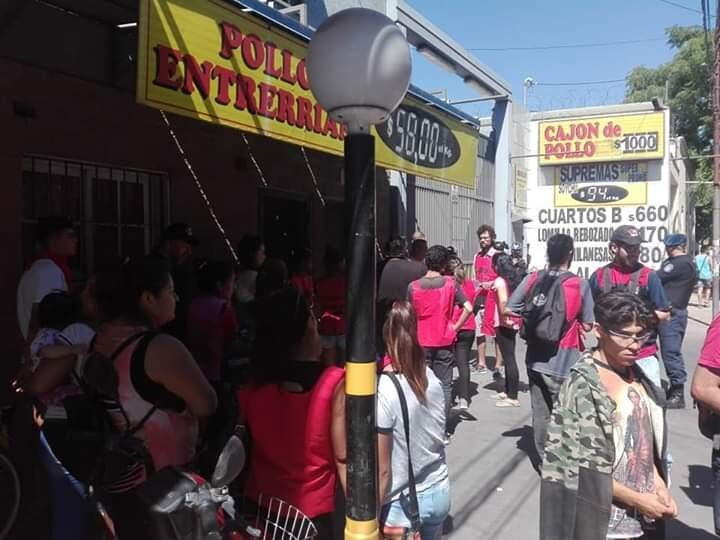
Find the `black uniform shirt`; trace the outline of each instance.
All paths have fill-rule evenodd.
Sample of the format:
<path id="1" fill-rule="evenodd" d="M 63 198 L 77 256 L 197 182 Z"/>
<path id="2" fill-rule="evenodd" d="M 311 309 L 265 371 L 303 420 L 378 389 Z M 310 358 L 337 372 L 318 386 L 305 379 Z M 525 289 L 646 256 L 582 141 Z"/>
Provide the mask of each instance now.
<path id="1" fill-rule="evenodd" d="M 659 270 L 657 273 L 663 285 L 667 297 L 673 308 L 680 309 L 686 309 L 691 295 L 697 282 L 697 273 L 694 261 L 690 256 L 684 254 L 674 257 L 670 257 L 663 261 Z"/>

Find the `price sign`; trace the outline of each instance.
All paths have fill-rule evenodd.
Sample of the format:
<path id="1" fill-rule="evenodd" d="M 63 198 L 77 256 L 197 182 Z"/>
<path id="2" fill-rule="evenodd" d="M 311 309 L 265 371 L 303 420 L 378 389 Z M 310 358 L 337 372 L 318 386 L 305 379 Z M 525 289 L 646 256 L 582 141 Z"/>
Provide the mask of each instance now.
<path id="1" fill-rule="evenodd" d="M 378 139 L 377 163 L 388 168 L 403 170 L 419 175 L 461 186 L 471 188 L 475 186 L 478 134 L 474 129 L 435 109 L 427 106 L 413 98 L 408 97 L 390 116 L 386 122 L 375 127 Z"/>
<path id="2" fill-rule="evenodd" d="M 378 129 L 378 134 L 385 143 L 396 155 L 422 166 L 432 168 L 446 168 L 457 162 L 460 156 L 460 149 L 458 141 L 450 129 L 445 126 L 439 119 L 418 108 L 401 105 L 391 116 L 385 124 Z"/>

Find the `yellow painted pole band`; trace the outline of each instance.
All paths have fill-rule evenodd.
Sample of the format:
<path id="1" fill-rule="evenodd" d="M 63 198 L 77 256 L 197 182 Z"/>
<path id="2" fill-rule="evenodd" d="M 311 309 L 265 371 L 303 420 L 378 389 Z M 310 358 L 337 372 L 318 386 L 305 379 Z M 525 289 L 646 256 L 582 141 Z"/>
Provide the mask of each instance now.
<path id="1" fill-rule="evenodd" d="M 376 379 L 377 363 L 374 361 L 370 362 L 346 362 L 345 392 L 349 396 L 370 396 L 375 394 L 376 390 Z"/>
<path id="2" fill-rule="evenodd" d="M 379 537 L 379 530 L 377 520 L 374 519 L 366 521 L 356 521 L 346 516 L 345 537 L 344 535 L 345 540 L 377 540 Z"/>

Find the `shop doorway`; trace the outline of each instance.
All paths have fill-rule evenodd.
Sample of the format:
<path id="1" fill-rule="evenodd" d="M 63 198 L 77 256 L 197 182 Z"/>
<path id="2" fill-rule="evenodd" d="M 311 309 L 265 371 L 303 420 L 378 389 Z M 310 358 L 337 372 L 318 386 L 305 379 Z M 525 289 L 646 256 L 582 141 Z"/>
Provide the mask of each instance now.
<path id="1" fill-rule="evenodd" d="M 294 262 L 301 251 L 311 247 L 309 235 L 310 219 L 310 211 L 308 203 L 304 198 L 291 196 L 293 195 L 268 192 L 262 197 L 261 218 L 260 228 L 268 257 L 279 258 L 285 261 L 289 266 Z"/>

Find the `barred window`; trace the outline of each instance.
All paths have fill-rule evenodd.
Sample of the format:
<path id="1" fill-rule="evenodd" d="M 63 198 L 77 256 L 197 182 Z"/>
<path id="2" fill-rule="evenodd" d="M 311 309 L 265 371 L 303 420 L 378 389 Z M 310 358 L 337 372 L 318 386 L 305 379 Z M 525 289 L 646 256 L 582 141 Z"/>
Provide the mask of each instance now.
<path id="1" fill-rule="evenodd" d="M 39 217 L 54 215 L 68 217 L 76 224 L 79 240 L 79 253 L 73 267 L 84 275 L 117 262 L 127 256 L 136 257 L 146 254 L 168 221 L 169 211 L 169 182 L 164 173 L 77 161 L 25 155 L 22 162 L 23 182 L 22 186 L 23 206 L 23 258 L 26 264 L 36 255 L 34 227 Z"/>

